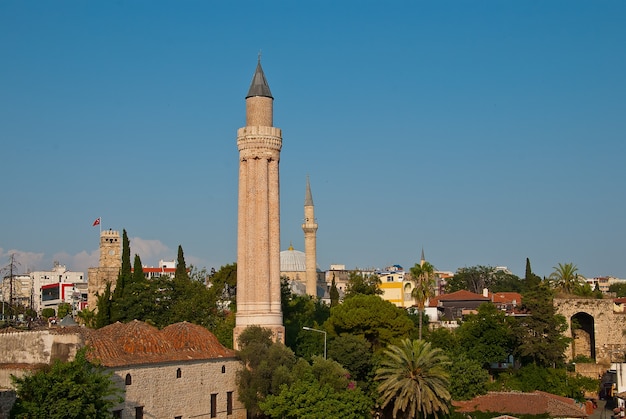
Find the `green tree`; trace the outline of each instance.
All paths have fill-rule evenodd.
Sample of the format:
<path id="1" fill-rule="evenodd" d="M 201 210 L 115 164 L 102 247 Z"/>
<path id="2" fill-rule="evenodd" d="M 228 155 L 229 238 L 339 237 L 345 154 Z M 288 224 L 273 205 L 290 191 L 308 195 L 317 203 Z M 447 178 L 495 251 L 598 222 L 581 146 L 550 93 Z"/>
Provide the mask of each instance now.
<path id="1" fill-rule="evenodd" d="M 100 328 L 108 325 L 112 323 L 111 318 L 112 304 L 111 297 L 112 299 L 111 287 L 111 283 L 107 282 L 105 289 L 103 294 L 97 296 L 97 310 L 95 320 L 95 327 Z"/>
<path id="2" fill-rule="evenodd" d="M 42 317 L 47 318 L 53 317 L 55 316 L 55 312 L 54 308 L 46 308 L 42 309 Z"/>
<path id="3" fill-rule="evenodd" d="M 410 269 L 411 277 L 414 287 L 410 295 L 413 297 L 418 308 L 419 315 L 418 328 L 418 338 L 422 340 L 422 330 L 423 322 L 422 320 L 426 301 L 434 295 L 435 282 L 434 271 L 434 267 L 428 262 L 424 262 L 421 264 L 416 264 Z"/>
<path id="4" fill-rule="evenodd" d="M 490 288 L 494 282 L 495 268 L 488 266 L 477 265 L 479 266 L 459 268 L 453 277 L 446 283 L 446 291 L 449 293 L 461 290 L 467 290 L 481 295 L 484 288 Z"/>
<path id="5" fill-rule="evenodd" d="M 403 339 L 398 346 L 390 345 L 385 352 L 378 370 L 375 379 L 380 382 L 379 387 L 382 408 L 392 407 L 392 414 L 394 418 L 399 416 L 408 419 L 424 417 L 446 415 L 449 411 L 449 404 L 451 397 L 448 389 L 449 385 L 449 376 L 447 370 L 449 363 L 447 358 L 440 349 L 432 348 L 430 343 L 420 340 Z"/>
<path id="6" fill-rule="evenodd" d="M 488 290 L 494 293 L 503 292 L 522 292 L 524 287 L 524 281 L 517 276 L 511 273 L 500 270 L 494 272 L 491 284 Z"/>
<path id="7" fill-rule="evenodd" d="M 149 280 L 144 276 L 140 256 L 135 254 L 133 272 L 124 280 L 123 291 L 119 292 L 117 288 L 113 293 L 111 300 L 111 324 L 117 321 L 126 322 L 134 320 L 149 321 L 155 324 L 152 314 L 154 313 L 154 301 L 152 292 L 150 292 L 151 284 Z M 120 279 L 125 275 L 120 274 Z"/>
<path id="8" fill-rule="evenodd" d="M 373 366 L 373 355 L 371 349 L 371 344 L 363 337 L 350 334 L 345 334 L 335 338 L 329 343 L 328 350 L 328 357 L 336 361 L 349 371 L 351 376 L 356 380 L 361 381 L 366 381 Z"/>
<path id="9" fill-rule="evenodd" d="M 391 303 L 382 299 L 376 295 L 355 295 L 337 306 L 332 308 L 330 316 L 324 326 L 331 336 L 340 336 L 344 334 L 351 334 L 364 337 L 372 346 L 374 351 L 384 347 L 396 340 L 409 335 L 414 327 L 405 310 L 395 306 Z"/>
<path id="10" fill-rule="evenodd" d="M 74 418 L 111 418 L 110 410 L 117 404 L 124 400 L 120 396 L 120 389 L 116 387 L 111 379 L 111 373 L 107 373 L 104 367 L 90 363 L 86 357 L 86 348 L 78 351 L 73 361 L 64 363 L 57 360 L 51 366 L 47 366 L 33 374 L 20 377 L 12 376 L 12 381 L 16 389 L 17 399 L 11 411 L 11 418 L 27 419 L 32 418 L 61 419 Z"/>
<path id="11" fill-rule="evenodd" d="M 426 337 L 433 347 L 442 349 L 445 352 L 450 356 L 455 355 L 461 353 L 458 335 L 454 332 L 446 328 L 440 327 L 428 332 Z"/>
<path id="12" fill-rule="evenodd" d="M 84 325 L 90 328 L 95 328 L 95 323 L 96 315 L 95 310 L 90 310 L 89 308 L 85 308 L 77 313 L 77 317 L 81 320 Z"/>
<path id="13" fill-rule="evenodd" d="M 509 317 L 507 317 L 503 311 L 498 310 L 494 304 L 490 303 L 484 303 L 479 306 L 476 314 L 470 314 L 466 316 L 462 324 L 456 331 L 462 352 L 466 354 L 467 357 L 476 361 L 482 366 L 492 363 L 506 360 L 513 352 L 515 345 L 515 339 Z"/>
<path id="14" fill-rule="evenodd" d="M 218 302 L 223 307 L 236 305 L 237 268 L 237 263 L 227 264 L 228 265 L 221 266 L 219 270 L 210 276 L 210 291 L 213 296 L 212 299 Z"/>
<path id="15" fill-rule="evenodd" d="M 615 293 L 617 298 L 626 297 L 626 283 L 614 283 L 609 286 L 608 292 Z"/>
<path id="16" fill-rule="evenodd" d="M 330 300 L 330 306 L 333 307 L 339 304 L 340 295 L 336 285 L 335 276 L 333 273 L 329 294 Z"/>
<path id="17" fill-rule="evenodd" d="M 265 329 L 258 326 L 250 326 L 241 333 L 238 340 L 240 349 L 238 356 L 245 366 L 237 375 L 237 381 L 239 392 L 239 399 L 244 405 L 250 415 L 258 417 L 262 413 L 259 403 L 270 395 L 278 395 L 283 384 L 290 384 L 294 381 L 291 371 L 296 362 L 296 357 L 290 349 L 283 345 L 272 341 L 272 333 L 269 329 Z"/>
<path id="18" fill-rule="evenodd" d="M 127 233 L 125 229 L 123 229 L 122 250 L 122 259 L 121 270 L 120 270 L 113 295 L 117 299 L 118 299 L 124 296 L 125 289 L 126 287 L 126 283 L 132 280 L 131 266 L 130 255 L 130 242 Z"/>
<path id="19" fill-rule="evenodd" d="M 558 314 L 553 304 L 553 292 L 546 283 L 542 283 L 532 291 L 524 295 L 522 309 L 530 315 L 520 317 L 514 331 L 516 338 L 516 355 L 524 365 L 531 363 L 541 366 L 548 367 L 563 364 L 564 352 L 570 340 L 562 334 L 567 328 L 567 322 L 564 316 Z"/>
<path id="20" fill-rule="evenodd" d="M 347 378 L 347 371 L 334 361 L 324 359 L 320 357 L 315 357 L 312 365 L 301 359 L 294 367 L 292 373 L 296 380 L 290 385 L 282 384 L 279 393 L 275 395 L 269 395 L 260 403 L 263 413 L 272 418 L 291 419 L 344 418 L 358 419 L 371 417 L 372 401 L 357 387 Z"/>
<path id="21" fill-rule="evenodd" d="M 357 295 L 380 295 L 384 292 L 380 288 L 380 278 L 374 274 L 364 275 L 354 271 L 351 271 L 349 275 L 344 296 L 344 300 Z"/>
<path id="22" fill-rule="evenodd" d="M 62 319 L 63 318 L 72 312 L 72 306 L 68 303 L 60 303 L 58 307 L 58 317 Z"/>
<path id="23" fill-rule="evenodd" d="M 299 356 L 303 356 L 309 361 L 314 354 L 320 354 L 320 336 L 313 335 L 309 332 L 302 329 L 303 326 L 307 326 L 317 328 L 327 320 L 330 314 L 330 308 L 320 300 L 307 295 L 297 295 L 292 293 L 287 278 L 281 279 L 281 301 L 285 330 L 285 344 L 293 350 Z"/>
<path id="24" fill-rule="evenodd" d="M 489 373 L 483 368 L 479 362 L 469 358 L 464 355 L 461 355 L 453 359 L 449 368 L 450 374 L 450 393 L 453 400 L 469 400 L 479 395 L 486 394 L 488 385 L 491 379 Z"/>
<path id="25" fill-rule="evenodd" d="M 540 277 L 536 275 L 532 272 L 531 265 L 529 258 L 526 258 L 526 262 L 524 282 L 524 286 L 522 291 L 529 292 L 533 290 L 540 285 L 542 281 Z"/>
<path id="26" fill-rule="evenodd" d="M 181 244 L 180 246 L 179 244 L 178 249 L 177 261 L 175 273 L 175 279 L 182 280 L 189 280 L 189 275 L 187 269 L 183 251 Z"/>
<path id="27" fill-rule="evenodd" d="M 554 271 L 549 275 L 549 279 L 553 287 L 563 292 L 571 294 L 579 287 L 584 279 L 582 276 L 577 273 L 578 269 L 573 263 L 567 263 L 563 264 L 559 263 L 556 267 L 553 267 Z"/>

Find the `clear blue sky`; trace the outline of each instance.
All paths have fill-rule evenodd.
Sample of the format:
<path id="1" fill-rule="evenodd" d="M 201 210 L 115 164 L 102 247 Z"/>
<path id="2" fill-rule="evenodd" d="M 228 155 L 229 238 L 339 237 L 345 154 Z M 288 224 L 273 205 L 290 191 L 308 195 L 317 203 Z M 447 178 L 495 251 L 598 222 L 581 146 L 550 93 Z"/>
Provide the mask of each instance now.
<path id="1" fill-rule="evenodd" d="M 0 261 L 5 266 L 9 253 L 17 253 L 21 271 L 51 268 L 53 259 L 76 271 L 98 264 L 98 228 L 91 223 L 101 216 L 103 229 L 127 230 L 133 250 L 147 266 L 175 258 L 178 244 L 183 246 L 187 263 L 213 268 L 236 261 L 238 155 L 235 130 L 245 125 L 245 98 L 261 49 L 263 67 L 274 97 L 275 126 L 284 129 L 281 162 L 281 247 L 304 250 L 302 225 L 306 175 L 310 176 L 318 223 L 318 265 L 326 271 L 331 263 L 355 267 L 413 266 L 423 247 L 427 259 L 442 271 L 477 265 L 507 266 L 521 276 L 528 256 L 537 275 L 549 275 L 556 264 L 573 262 L 584 276 L 612 275 L 626 279 L 626 1 L 266 1 L 6 1 L 0 1 L 0 167 L 2 171 Z"/>

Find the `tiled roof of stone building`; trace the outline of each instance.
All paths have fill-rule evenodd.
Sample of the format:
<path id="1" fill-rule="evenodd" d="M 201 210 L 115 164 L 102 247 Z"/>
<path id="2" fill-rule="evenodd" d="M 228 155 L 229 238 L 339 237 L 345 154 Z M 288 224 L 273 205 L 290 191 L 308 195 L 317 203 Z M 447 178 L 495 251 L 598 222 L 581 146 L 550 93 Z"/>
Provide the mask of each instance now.
<path id="1" fill-rule="evenodd" d="M 88 355 L 90 359 L 98 359 L 102 365 L 109 367 L 165 362 L 222 358 L 231 358 L 235 357 L 235 352 L 221 345 L 215 336 L 206 329 L 200 326 L 185 322 L 173 324 L 161 330 L 140 321 L 136 320 L 128 323 L 116 323 L 97 330 L 82 329 L 85 336 L 85 342 L 90 348 Z"/>
<path id="2" fill-rule="evenodd" d="M 475 411 L 499 413 L 506 413 L 516 415 L 528 414 L 531 415 L 547 414 L 551 417 L 584 418 L 588 416 L 585 410 L 577 405 L 573 399 L 539 391 L 531 393 L 511 392 L 490 392 L 486 395 L 478 396 L 471 400 L 465 401 L 457 401 L 453 402 L 456 412 L 470 413 Z"/>

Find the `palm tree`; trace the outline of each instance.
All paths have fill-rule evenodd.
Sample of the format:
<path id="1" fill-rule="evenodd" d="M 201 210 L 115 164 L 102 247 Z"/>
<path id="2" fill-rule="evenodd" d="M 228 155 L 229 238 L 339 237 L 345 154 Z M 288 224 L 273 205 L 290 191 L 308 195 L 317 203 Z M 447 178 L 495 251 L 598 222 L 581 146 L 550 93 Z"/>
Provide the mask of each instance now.
<path id="1" fill-rule="evenodd" d="M 380 381 L 378 388 L 382 401 L 382 408 L 385 409 L 388 405 L 393 404 L 393 418 L 399 417 L 409 419 L 431 416 L 437 418 L 440 413 L 446 415 L 449 411 L 448 404 L 451 398 L 449 391 L 449 378 L 446 368 L 450 363 L 440 348 L 432 348 L 430 343 L 420 340 L 403 339 L 399 346 L 391 345 L 384 352 L 380 367 L 376 372 L 375 380 Z"/>
<path id="2" fill-rule="evenodd" d="M 554 271 L 549 276 L 549 278 L 555 288 L 558 288 L 567 293 L 572 293 L 584 278 L 577 273 L 578 269 L 573 263 L 567 263 L 563 264 L 559 263 L 557 267 L 553 267 Z"/>
<path id="3" fill-rule="evenodd" d="M 426 301 L 434 295 L 435 280 L 434 277 L 434 267 L 428 262 L 424 261 L 420 264 L 415 264 L 410 270 L 411 275 L 414 282 L 414 287 L 411 294 L 414 299 L 417 306 L 419 314 L 418 337 L 421 341 L 422 337 L 422 320 Z"/>

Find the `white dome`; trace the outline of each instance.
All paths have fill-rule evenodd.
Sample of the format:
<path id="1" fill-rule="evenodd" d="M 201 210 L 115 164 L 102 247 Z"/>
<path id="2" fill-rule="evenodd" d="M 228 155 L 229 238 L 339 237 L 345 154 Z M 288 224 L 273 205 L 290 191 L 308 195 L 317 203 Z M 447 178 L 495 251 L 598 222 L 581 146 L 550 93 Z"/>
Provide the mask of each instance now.
<path id="1" fill-rule="evenodd" d="M 289 250 L 281 251 L 280 254 L 280 272 L 306 272 L 305 253 L 300 251 L 295 250 L 290 246 Z"/>

